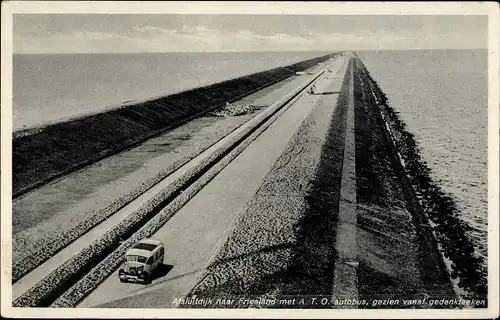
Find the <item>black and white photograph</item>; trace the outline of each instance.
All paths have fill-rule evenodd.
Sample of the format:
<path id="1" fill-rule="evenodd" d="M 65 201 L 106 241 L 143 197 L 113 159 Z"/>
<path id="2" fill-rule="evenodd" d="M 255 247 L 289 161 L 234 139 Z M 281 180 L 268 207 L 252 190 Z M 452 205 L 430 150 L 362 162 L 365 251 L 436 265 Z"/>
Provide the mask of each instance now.
<path id="1" fill-rule="evenodd" d="M 499 8 L 495 2 L 440 3 L 260 2 L 9 1 L 2 4 L 2 144 L 1 165 L 2 193 L 2 317 L 194 317 L 203 318 L 240 317 L 337 318 L 341 317 L 494 318 L 499 316 L 498 264 Z"/>

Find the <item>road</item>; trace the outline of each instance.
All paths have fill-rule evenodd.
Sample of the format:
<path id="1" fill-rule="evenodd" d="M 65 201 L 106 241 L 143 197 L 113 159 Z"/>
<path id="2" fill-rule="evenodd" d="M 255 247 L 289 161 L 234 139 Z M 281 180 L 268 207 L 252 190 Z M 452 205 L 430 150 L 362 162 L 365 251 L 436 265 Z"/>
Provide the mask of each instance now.
<path id="1" fill-rule="evenodd" d="M 195 157 L 256 115 L 255 113 L 234 117 L 203 117 L 197 118 L 182 126 L 152 139 L 134 148 L 99 161 L 82 170 L 75 172 L 26 194 L 13 201 L 13 261 L 22 268 L 41 261 L 35 261 L 33 257 L 40 259 L 43 253 L 48 260 L 41 264 L 14 284 L 14 297 L 18 297 L 75 254 L 126 217 L 127 207 L 134 207 L 132 202 L 124 208 L 121 207 L 176 170 L 184 163 Z M 261 106 L 268 106 L 304 82 L 309 76 L 295 76 L 247 96 L 237 102 Z M 322 62 L 308 71 L 318 71 L 326 66 Z M 99 224 L 86 234 L 84 229 Z M 113 213 L 121 209 L 122 214 Z"/>
<path id="2" fill-rule="evenodd" d="M 138 308 L 158 308 L 173 307 L 173 299 L 184 297 L 195 282 L 198 275 L 204 268 L 212 255 L 223 242 L 225 235 L 244 206 L 261 184 L 264 177 L 284 150 L 288 142 L 315 105 L 320 96 L 306 94 L 301 97 L 246 149 L 211 181 L 152 237 L 164 242 L 166 246 L 165 264 L 161 275 L 149 285 L 135 284 L 130 283 L 124 284 L 119 282 L 116 271 L 77 307 Z M 316 84 L 316 89 L 319 91 L 328 86 L 332 81 L 327 72 Z M 340 56 L 332 68 L 334 75 L 343 70 L 347 60 Z"/>

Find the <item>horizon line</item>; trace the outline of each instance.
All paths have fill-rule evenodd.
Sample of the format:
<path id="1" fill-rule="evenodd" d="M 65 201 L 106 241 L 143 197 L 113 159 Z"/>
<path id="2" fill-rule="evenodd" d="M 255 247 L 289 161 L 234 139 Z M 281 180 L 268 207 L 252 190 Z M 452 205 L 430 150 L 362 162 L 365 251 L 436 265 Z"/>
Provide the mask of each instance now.
<path id="1" fill-rule="evenodd" d="M 32 52 L 12 52 L 12 55 L 29 55 L 52 54 L 148 54 L 171 53 L 185 53 L 189 54 L 196 53 L 261 53 L 292 52 L 328 52 L 333 53 L 347 51 L 426 51 L 449 50 L 488 50 L 488 48 L 480 47 L 475 48 L 422 48 L 400 49 L 351 49 L 329 50 L 277 50 L 273 51 L 269 50 L 257 51 L 259 50 L 251 51 L 147 51 L 137 52 L 133 51 L 115 52 L 42 52 L 38 53 Z"/>

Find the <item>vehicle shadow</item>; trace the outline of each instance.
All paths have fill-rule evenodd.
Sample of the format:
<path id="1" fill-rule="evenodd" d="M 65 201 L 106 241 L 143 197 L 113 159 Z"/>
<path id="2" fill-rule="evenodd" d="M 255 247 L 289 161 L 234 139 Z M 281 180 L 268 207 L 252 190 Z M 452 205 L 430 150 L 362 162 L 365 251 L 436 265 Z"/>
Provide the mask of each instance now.
<path id="1" fill-rule="evenodd" d="M 338 94 L 341 92 L 339 91 L 328 91 L 324 92 L 321 92 L 313 93 L 313 95 L 323 95 Z"/>
<path id="2" fill-rule="evenodd" d="M 166 264 L 162 263 L 164 264 L 159 265 L 155 271 L 152 276 L 152 280 L 155 280 L 161 278 L 165 276 L 172 270 L 174 266 L 172 265 Z"/>

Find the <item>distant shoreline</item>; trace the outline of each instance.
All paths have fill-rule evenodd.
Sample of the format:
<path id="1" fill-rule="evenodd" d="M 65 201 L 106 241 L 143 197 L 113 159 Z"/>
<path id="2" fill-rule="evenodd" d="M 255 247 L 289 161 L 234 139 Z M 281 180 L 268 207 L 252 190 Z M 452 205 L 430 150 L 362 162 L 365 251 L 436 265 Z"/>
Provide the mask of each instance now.
<path id="1" fill-rule="evenodd" d="M 483 50 L 487 52 L 488 48 L 452 48 L 448 49 L 442 48 L 437 49 L 380 49 L 382 50 L 374 49 L 365 49 L 323 50 L 316 51 L 316 50 L 277 51 L 178 51 L 164 52 L 160 51 L 156 52 L 155 51 L 145 52 L 99 52 L 95 53 L 89 52 L 65 53 L 13 53 L 14 57 L 16 55 L 87 55 L 91 54 L 100 55 L 112 55 L 135 54 L 133 55 L 142 54 L 146 55 L 149 54 L 207 54 L 211 53 L 218 54 L 236 54 L 259 53 L 275 53 L 280 52 L 287 53 L 304 52 L 319 53 L 323 52 L 325 53 L 343 51 L 369 52 L 376 51 L 451 51 L 449 50 L 458 51 L 476 51 Z"/>

